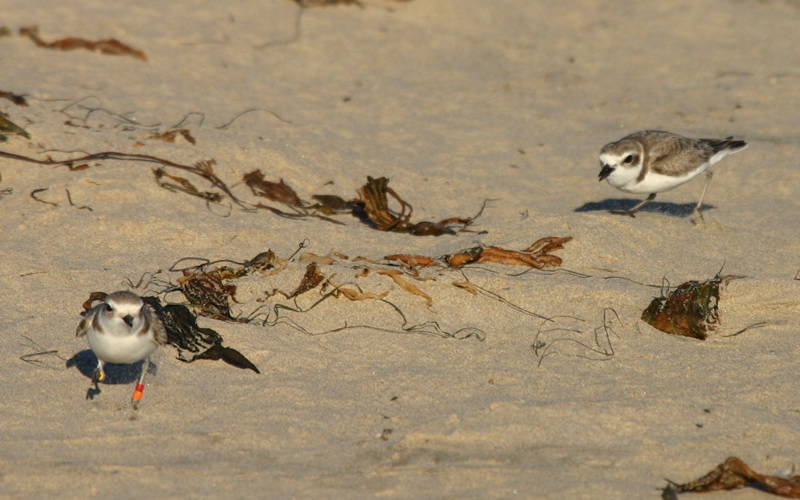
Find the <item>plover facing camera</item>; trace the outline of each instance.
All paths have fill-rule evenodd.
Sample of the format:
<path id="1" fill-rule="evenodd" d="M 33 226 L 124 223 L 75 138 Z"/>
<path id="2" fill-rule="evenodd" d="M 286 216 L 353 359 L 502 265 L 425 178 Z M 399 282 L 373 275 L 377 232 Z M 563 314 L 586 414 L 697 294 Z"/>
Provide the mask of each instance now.
<path id="1" fill-rule="evenodd" d="M 649 130 L 634 133 L 603 147 L 600 153 L 601 170 L 599 174 L 599 181 L 607 180 L 609 184 L 625 192 L 640 194 L 650 194 L 647 198 L 629 210 L 610 212 L 634 217 L 635 212 L 654 199 L 658 193 L 673 189 L 691 180 L 702 173 L 706 173 L 706 179 L 700 199 L 694 211 L 697 216 L 702 219 L 701 209 L 703 201 L 713 174 L 709 169 L 728 155 L 744 150 L 747 146 L 747 142 L 729 137 L 725 139 L 692 139 L 668 132 Z"/>
<path id="2" fill-rule="evenodd" d="M 99 304 L 88 311 L 77 327 L 76 336 L 87 336 L 90 347 L 98 359 L 98 364 L 93 373 L 93 382 L 98 392 L 97 383 L 105 379 L 104 362 L 126 364 L 146 360 L 131 402 L 136 407 L 141 398 L 144 387 L 144 379 L 150 364 L 150 356 L 157 348 L 167 343 L 167 333 L 161 321 L 150 306 L 145 304 L 138 295 L 127 291 L 118 291 L 106 296 L 103 303 Z"/>

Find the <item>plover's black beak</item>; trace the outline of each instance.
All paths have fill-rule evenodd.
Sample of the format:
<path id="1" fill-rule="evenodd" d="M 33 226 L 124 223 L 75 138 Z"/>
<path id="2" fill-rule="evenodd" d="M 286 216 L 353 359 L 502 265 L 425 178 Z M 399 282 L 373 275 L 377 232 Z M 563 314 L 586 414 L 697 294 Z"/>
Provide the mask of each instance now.
<path id="1" fill-rule="evenodd" d="M 127 315 L 124 318 L 123 316 L 123 321 L 130 327 L 132 327 L 132 324 L 134 320 L 133 316 Z"/>
<path id="2" fill-rule="evenodd" d="M 603 166 L 600 173 L 599 174 L 599 181 L 601 181 L 605 179 L 612 174 L 615 169 L 614 168 L 609 166 L 610 165 L 603 165 Z"/>

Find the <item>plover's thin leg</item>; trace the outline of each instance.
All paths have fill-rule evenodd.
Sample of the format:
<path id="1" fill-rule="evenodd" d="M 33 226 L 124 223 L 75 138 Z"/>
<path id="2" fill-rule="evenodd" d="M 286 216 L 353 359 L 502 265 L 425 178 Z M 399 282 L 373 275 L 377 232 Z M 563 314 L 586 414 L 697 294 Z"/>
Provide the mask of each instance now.
<path id="1" fill-rule="evenodd" d="M 138 407 L 137 406 L 142 397 L 145 386 L 144 385 L 144 381 L 146 374 L 151 364 L 149 356 L 145 361 L 142 367 L 142 372 L 132 397 L 132 402 L 134 409 Z"/>
<path id="2" fill-rule="evenodd" d="M 104 362 L 98 359 L 98 364 L 96 368 L 93 372 L 92 380 L 96 385 L 98 381 L 102 381 L 105 379 L 104 366 Z"/>
<path id="3" fill-rule="evenodd" d="M 609 212 L 613 214 L 622 215 L 627 215 L 635 218 L 635 212 L 637 211 L 647 204 L 655 199 L 657 193 L 652 193 L 644 200 L 632 208 L 628 210 L 610 210 Z"/>
<path id="4" fill-rule="evenodd" d="M 706 194 L 707 190 L 713 176 L 713 171 L 706 171 L 706 179 L 701 195 L 699 202 L 695 208 L 694 213 L 702 220 L 702 215 L 701 210 L 703 203 L 704 198 Z"/>

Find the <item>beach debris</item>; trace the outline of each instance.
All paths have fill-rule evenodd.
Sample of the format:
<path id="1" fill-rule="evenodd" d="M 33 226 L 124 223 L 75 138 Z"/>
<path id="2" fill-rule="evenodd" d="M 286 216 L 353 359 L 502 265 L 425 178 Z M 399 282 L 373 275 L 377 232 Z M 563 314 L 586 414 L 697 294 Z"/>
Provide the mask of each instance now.
<path id="1" fill-rule="evenodd" d="M 301 282 L 295 290 L 289 293 L 283 292 L 279 290 L 274 290 L 271 292 L 266 294 L 266 298 L 268 298 L 279 294 L 288 299 L 292 299 L 298 296 L 316 288 L 326 280 L 325 276 L 320 271 L 317 263 L 312 261 L 307 266 Z M 267 299 L 257 299 L 261 302 L 265 301 Z"/>
<path id="2" fill-rule="evenodd" d="M 173 192 L 181 192 L 202 198 L 211 203 L 220 203 L 223 197 L 218 193 L 207 191 L 201 191 L 192 184 L 188 179 L 167 173 L 163 168 L 157 168 L 153 170 L 156 182 L 159 186 Z M 165 178 L 174 182 L 166 181 Z"/>
<path id="3" fill-rule="evenodd" d="M 0 98 L 4 98 L 9 100 L 16 105 L 21 106 L 27 107 L 29 105 L 23 95 L 16 94 L 12 92 L 6 91 L 0 91 Z"/>
<path id="4" fill-rule="evenodd" d="M 184 165 L 151 155 L 106 151 L 58 161 L 48 157 L 42 160 L 0 150 L 0 157 L 42 165 L 65 166 L 73 170 L 88 168 L 88 161 L 107 159 L 158 163 L 162 166 L 153 170 L 158 185 L 173 192 L 180 192 L 203 198 L 209 203 L 221 203 L 225 197 L 243 210 L 263 209 L 285 218 L 314 218 L 339 225 L 345 224 L 328 216 L 345 212 L 359 216 L 375 229 L 424 236 L 454 235 L 466 230 L 481 214 L 487 203 L 485 202 L 476 216 L 466 218 L 458 217 L 446 219 L 438 222 L 409 222 L 414 209 L 392 189 L 388 187 L 388 179 L 368 177 L 368 183 L 358 190 L 360 198 L 348 202 L 335 195 L 313 195 L 314 203 L 303 201 L 294 189 L 282 179 L 277 182 L 266 180 L 263 173 L 257 169 L 243 176 L 243 180 L 255 196 L 291 207 L 291 213 L 260 202 L 254 203 L 246 202 L 235 195 L 224 181 L 214 173 L 213 166 L 217 163 L 213 159 L 197 161 L 192 165 Z M 222 193 L 201 190 L 187 179 L 167 172 L 168 168 L 181 170 L 201 177 Z M 389 195 L 400 204 L 400 212 L 396 213 L 389 206 Z"/>
<path id="5" fill-rule="evenodd" d="M 158 140 L 169 143 L 175 143 L 179 137 L 183 137 L 188 142 L 195 146 L 196 140 L 191 134 L 189 130 L 184 128 L 174 129 L 161 133 L 154 132 L 146 135 L 145 138 Z"/>
<path id="6" fill-rule="evenodd" d="M 345 5 L 349 5 L 353 4 L 363 8 L 364 7 L 360 0 L 294 0 L 301 8 L 315 7 L 332 6 L 341 4 Z"/>
<path id="7" fill-rule="evenodd" d="M 244 209 L 251 209 L 252 207 L 236 197 L 228 187 L 213 171 L 214 160 L 201 160 L 190 166 L 176 163 L 165 159 L 150 155 L 126 153 L 108 151 L 86 155 L 71 159 L 57 161 L 50 158 L 41 160 L 0 150 L 0 157 L 42 165 L 57 166 L 62 165 L 67 167 L 71 170 L 78 170 L 89 167 L 87 162 L 94 160 L 110 159 L 115 160 L 124 160 L 159 163 L 166 167 L 186 171 L 201 177 L 215 187 L 219 189 L 234 203 Z"/>
<path id="8" fill-rule="evenodd" d="M 144 61 L 148 61 L 145 53 L 139 50 L 134 49 L 127 45 L 117 40 L 112 38 L 95 41 L 91 41 L 80 38 L 70 37 L 50 42 L 46 42 L 39 37 L 39 31 L 37 26 L 21 28 L 19 31 L 20 36 L 24 36 L 30 38 L 38 47 L 66 51 L 66 50 L 85 49 L 92 51 L 98 51 L 104 54 L 113 55 L 128 55 Z"/>
<path id="9" fill-rule="evenodd" d="M 289 213 L 261 203 L 257 203 L 253 206 L 257 208 L 269 210 L 277 215 L 288 218 L 302 218 L 307 217 L 321 219 L 339 225 L 344 225 L 340 222 L 316 213 L 316 206 L 307 203 L 300 199 L 295 190 L 282 179 L 278 182 L 274 182 L 266 180 L 263 173 L 258 169 L 243 176 L 243 180 L 255 196 L 259 196 L 268 200 L 289 206 L 295 213 Z"/>
<path id="10" fill-rule="evenodd" d="M 538 360 L 539 368 L 546 357 L 557 353 L 570 355 L 585 359 L 605 361 L 614 357 L 615 353 L 611 340 L 611 334 L 617 335 L 614 329 L 615 325 L 624 326 L 615 309 L 611 308 L 604 308 L 602 324 L 593 328 L 590 339 L 583 319 L 569 316 L 562 316 L 554 318 L 544 318 L 535 336 L 531 347 Z M 560 351 L 556 351 L 555 345 L 563 346 Z M 550 340 L 549 336 L 559 334 L 559 336 Z"/>
<path id="11" fill-rule="evenodd" d="M 0 112 L 0 141 L 3 141 L 7 140 L 6 135 L 18 135 L 22 136 L 26 138 L 30 138 L 30 135 L 23 129 L 8 119 L 4 113 Z"/>
<path id="12" fill-rule="evenodd" d="M 407 268 L 414 269 L 430 267 L 442 263 L 438 260 L 430 257 L 417 255 L 405 254 L 394 254 L 383 257 L 387 260 L 398 262 Z"/>
<path id="13" fill-rule="evenodd" d="M 411 224 L 410 219 L 413 212 L 412 206 L 401 198 L 393 189 L 388 187 L 389 180 L 385 177 L 375 178 L 368 176 L 366 184 L 358 189 L 359 199 L 355 203 L 363 212 L 374 228 L 383 231 L 406 233 L 419 236 L 438 236 L 446 234 L 453 235 L 458 233 L 449 226 L 460 226 L 459 232 L 465 230 L 480 214 L 470 218 L 450 218 L 435 222 L 425 221 Z M 396 212 L 390 209 L 389 205 L 388 196 L 390 196 L 400 204 L 400 211 Z"/>
<path id="14" fill-rule="evenodd" d="M 259 369 L 243 355 L 235 349 L 223 346 L 223 338 L 218 332 L 209 328 L 201 328 L 197 325 L 196 318 L 187 307 L 177 304 L 170 304 L 164 307 L 157 297 L 141 297 L 145 302 L 152 306 L 161 320 L 167 332 L 168 338 L 168 343 L 178 350 L 178 360 L 188 363 L 203 359 L 210 360 L 222 360 L 227 363 L 238 368 L 252 370 L 256 373 L 260 373 Z M 191 358 L 187 358 L 184 354 L 185 350 L 193 354 Z"/>
<path id="15" fill-rule="evenodd" d="M 784 498 L 800 498 L 800 475 L 791 476 L 787 478 L 760 474 L 754 471 L 743 461 L 737 457 L 731 456 L 713 470 L 699 479 L 683 484 L 679 484 L 669 480 L 669 485 L 664 489 L 665 493 L 670 490 L 675 497 L 677 493 L 694 492 L 706 492 L 735 490 L 747 486 L 754 486 Z"/>
<path id="16" fill-rule="evenodd" d="M 718 276 L 706 281 L 690 281 L 682 284 L 668 295 L 654 298 L 648 307 L 643 311 L 641 319 L 657 329 L 669 334 L 690 337 L 705 341 L 709 333 L 715 331 L 719 320 L 719 313 L 718 306 L 720 298 L 720 285 L 727 284 L 734 276 Z"/>
<path id="17" fill-rule="evenodd" d="M 562 258 L 548 253 L 555 250 L 563 249 L 563 245 L 572 240 L 572 237 L 546 237 L 538 240 L 524 250 L 518 251 L 495 247 L 478 247 L 450 256 L 447 263 L 452 267 L 461 267 L 468 264 L 476 264 L 497 263 L 507 265 L 516 265 L 532 267 L 538 269 L 542 269 L 546 267 L 559 267 L 562 263 Z"/>
<path id="18" fill-rule="evenodd" d="M 430 296 L 421 290 L 416 286 L 403 278 L 403 273 L 398 270 L 386 270 L 377 272 L 380 275 L 390 277 L 400 288 L 408 293 L 421 297 L 425 299 L 428 307 L 432 306 L 433 300 Z"/>
<path id="19" fill-rule="evenodd" d="M 32 190 L 29 196 L 34 200 L 38 202 L 56 207 L 59 205 L 56 203 L 52 202 L 41 199 L 36 196 L 37 194 L 48 190 L 50 188 L 40 188 Z"/>
<path id="20" fill-rule="evenodd" d="M 263 173 L 259 170 L 255 170 L 243 176 L 244 182 L 251 190 L 254 195 L 268 199 L 272 201 L 296 207 L 303 207 L 304 203 L 300 199 L 296 192 L 287 184 L 281 178 L 278 183 L 265 180 Z"/>
<path id="21" fill-rule="evenodd" d="M 192 305 L 198 308 L 200 314 L 222 320 L 234 320 L 230 308 L 230 302 L 235 300 L 236 285 L 224 283 L 222 278 L 215 272 L 206 272 L 202 271 L 196 272 L 183 271 L 184 276 L 176 281 L 181 287 L 183 293 Z"/>
<path id="22" fill-rule="evenodd" d="M 550 254 L 550 252 L 564 248 L 564 244 L 572 240 L 572 237 L 545 237 L 538 240 L 524 250 L 518 251 L 491 246 L 487 247 L 478 246 L 460 251 L 454 254 L 436 258 L 418 255 L 404 254 L 396 254 L 385 256 L 384 259 L 397 262 L 408 268 L 416 269 L 433 266 L 441 262 L 452 268 L 460 268 L 470 264 L 479 264 L 496 263 L 506 265 L 522 266 L 543 269 L 547 267 L 559 267 L 563 261 L 560 257 Z"/>

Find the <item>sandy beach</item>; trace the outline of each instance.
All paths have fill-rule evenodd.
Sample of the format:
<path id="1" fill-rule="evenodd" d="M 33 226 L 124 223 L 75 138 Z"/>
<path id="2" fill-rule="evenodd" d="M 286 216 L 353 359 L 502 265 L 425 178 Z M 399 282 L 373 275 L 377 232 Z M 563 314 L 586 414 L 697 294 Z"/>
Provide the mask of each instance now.
<path id="1" fill-rule="evenodd" d="M 790 474 L 800 463 L 800 274 L 800 134 L 800 51 L 796 37 L 800 5 L 794 0 L 620 1 L 363 0 L 358 4 L 301 7 L 292 0 L 221 2 L 4 1 L 0 90 L 24 97 L 27 106 L 0 98 L 0 112 L 29 136 L 7 132 L 0 151 L 43 161 L 62 161 L 107 151 L 161 158 L 183 166 L 209 165 L 224 187 L 188 170 L 124 158 L 95 159 L 66 167 L 0 158 L 0 384 L 0 498 L 468 498 L 605 499 L 660 498 L 667 478 L 681 484 L 698 478 L 732 455 L 766 474 Z M 137 366 L 113 368 L 99 395 L 87 400 L 95 355 L 74 332 L 89 293 L 125 290 L 184 305 L 178 260 L 190 257 L 234 266 L 269 250 L 281 261 L 274 269 L 237 278 L 230 314 L 249 323 L 198 316 L 199 326 L 213 329 L 260 370 L 260 374 L 218 361 L 181 362 L 173 345 L 158 349 L 140 408 L 130 407 Z M 646 128 L 689 136 L 745 139 L 750 147 L 716 165 L 700 225 L 691 214 L 703 186 L 702 177 L 659 196 L 632 218 L 607 212 L 631 207 L 645 197 L 623 193 L 598 179 L 601 146 Z M 256 203 L 291 213 L 292 209 L 256 195 L 243 179 L 257 169 L 271 182 L 285 181 L 305 204 L 321 194 L 354 200 L 369 178 L 389 178 L 389 187 L 412 207 L 411 222 L 469 219 L 466 230 L 434 237 L 381 230 L 349 212 L 313 211 L 316 217 L 284 217 Z M 718 328 L 705 341 L 665 334 L 639 319 L 650 301 L 684 282 L 710 280 L 718 274 L 733 277 L 720 291 Z M 384 257 L 396 254 L 440 257 L 483 246 L 521 251 L 544 237 L 572 237 L 552 254 L 564 262 L 541 270 L 499 263 L 407 269 Z M 18 30 L 34 26 L 42 40 L 116 40 L 143 55 L 41 48 Z M 315 258 L 325 283 L 287 300 Z M 764 491 L 748 488 L 703 495 L 702 499 L 769 499 Z M 187 180 L 201 196 L 160 187 L 153 171 L 161 166 L 173 187 Z M 362 301 L 331 295 L 337 286 L 364 294 Z"/>

